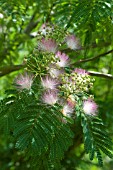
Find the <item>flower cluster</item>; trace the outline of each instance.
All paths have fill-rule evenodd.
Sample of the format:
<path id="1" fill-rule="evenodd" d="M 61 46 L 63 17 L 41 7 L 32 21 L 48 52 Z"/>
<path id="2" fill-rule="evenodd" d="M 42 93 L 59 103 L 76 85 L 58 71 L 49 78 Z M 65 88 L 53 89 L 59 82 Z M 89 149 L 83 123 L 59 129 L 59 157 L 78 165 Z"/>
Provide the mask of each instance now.
<path id="1" fill-rule="evenodd" d="M 54 31 L 54 26 L 50 25 L 46 23 L 44 23 L 41 27 L 39 31 L 39 35 L 40 34 L 44 36 L 48 36 L 47 35 Z"/>
<path id="2" fill-rule="evenodd" d="M 47 91 L 43 94 L 42 101 L 47 104 L 52 105 L 54 105 L 58 100 L 58 93 L 55 91 L 49 90 Z"/>
<path id="3" fill-rule="evenodd" d="M 33 77 L 35 77 L 31 74 L 28 74 L 26 71 L 23 75 L 21 74 L 16 78 L 14 84 L 15 82 L 16 87 L 21 90 L 25 89 L 30 90 L 33 82 Z"/>
<path id="4" fill-rule="evenodd" d="M 81 111 L 85 114 L 95 116 L 97 113 L 98 106 L 88 94 L 89 90 L 92 88 L 94 79 L 92 79 L 86 70 L 80 68 L 76 68 L 73 70 L 70 69 L 67 73 L 65 68 L 70 66 L 70 60 L 68 55 L 63 52 L 60 51 L 58 47 L 58 41 L 50 37 L 49 37 L 47 33 L 50 33 L 54 29 L 46 25 L 42 25 L 41 32 L 41 37 L 38 42 L 38 57 L 36 56 L 34 60 L 31 60 L 31 64 L 32 63 L 30 68 L 37 68 L 36 72 L 37 73 L 35 74 L 40 76 L 40 82 L 42 90 L 42 95 L 41 99 L 43 103 L 53 106 L 57 103 L 57 104 L 61 106 L 60 108 L 63 108 L 59 111 L 66 117 L 72 117 L 75 113 L 76 108 L 78 105 L 78 98 L 81 103 L 82 103 L 81 108 L 82 106 Z M 15 79 L 16 86 L 17 88 L 30 90 L 32 86 L 33 80 L 33 75 L 30 75 L 26 73 L 23 75 L 18 76 L 16 80 Z M 80 48 L 79 41 L 74 35 L 67 34 L 65 38 L 64 44 L 65 42 L 69 48 L 73 50 L 79 49 Z M 35 62 L 36 60 L 36 65 L 34 64 Z"/>
<path id="5" fill-rule="evenodd" d="M 48 76 L 44 77 L 46 78 L 42 78 L 41 83 L 42 81 L 42 86 L 46 89 L 48 89 L 55 90 L 58 84 L 58 81 L 57 80 L 52 78 Z"/>
<path id="6" fill-rule="evenodd" d="M 80 69 L 80 71 L 81 72 L 75 70 L 79 70 L 78 68 L 76 69 L 71 73 L 69 74 L 66 73 L 62 75 L 61 76 L 62 82 L 63 82 L 60 87 L 60 90 L 65 92 L 65 96 L 66 94 L 67 96 L 74 93 L 77 94 L 77 93 L 88 92 L 89 90 L 93 85 L 93 83 L 94 79 L 91 79 L 87 72 L 84 70 Z M 82 73 L 83 71 L 83 75 Z"/>
<path id="7" fill-rule="evenodd" d="M 69 58 L 65 53 L 61 53 L 59 50 L 55 55 L 55 59 L 53 63 L 49 62 L 51 63 L 48 68 L 47 72 L 47 76 L 43 77 L 42 78 L 41 83 L 43 87 L 45 90 L 44 94 L 43 95 L 43 101 L 48 104 L 52 105 L 56 103 L 58 101 L 59 97 L 58 98 L 59 94 L 59 84 L 61 83 L 59 78 L 61 74 L 62 74 L 64 70 L 61 68 L 63 68 L 68 64 L 68 60 Z"/>
<path id="8" fill-rule="evenodd" d="M 42 78 L 41 83 L 45 91 L 42 97 L 42 101 L 47 104 L 52 105 L 54 105 L 58 100 L 58 92 L 57 88 L 58 84 L 59 84 L 57 79 L 53 79 L 53 78 L 47 75 L 46 77 Z"/>
<path id="9" fill-rule="evenodd" d="M 57 45 L 55 41 L 55 40 L 48 38 L 50 39 L 42 38 L 39 45 L 38 46 L 39 50 L 40 50 L 51 53 L 55 53 L 57 49 Z"/>
<path id="10" fill-rule="evenodd" d="M 65 38 L 67 39 L 65 40 L 68 47 L 73 50 L 79 49 L 80 47 L 78 38 L 74 35 L 69 35 Z"/>
<path id="11" fill-rule="evenodd" d="M 88 100 L 84 101 L 83 105 L 83 109 L 84 113 L 86 113 L 88 115 L 96 115 L 98 106 L 97 105 L 93 100 L 89 98 Z"/>
<path id="12" fill-rule="evenodd" d="M 64 53 L 60 53 L 62 52 L 58 51 L 55 56 L 58 61 L 57 61 L 56 65 L 60 67 L 66 67 L 69 63 L 69 57 Z"/>

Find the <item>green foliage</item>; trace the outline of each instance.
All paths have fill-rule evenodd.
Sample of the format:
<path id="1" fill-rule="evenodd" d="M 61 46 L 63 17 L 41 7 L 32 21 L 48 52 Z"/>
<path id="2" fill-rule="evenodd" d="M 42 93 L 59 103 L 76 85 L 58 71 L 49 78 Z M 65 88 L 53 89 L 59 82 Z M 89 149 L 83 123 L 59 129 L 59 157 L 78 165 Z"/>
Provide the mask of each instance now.
<path id="1" fill-rule="evenodd" d="M 81 125 L 83 133 L 83 137 L 84 147 L 86 154 L 89 154 L 89 159 L 92 160 L 96 157 L 98 160 L 99 166 L 103 166 L 102 152 L 108 156 L 109 158 L 113 158 L 112 146 L 113 146 L 112 140 L 110 139 L 109 134 L 107 131 L 105 126 L 101 118 L 99 117 L 87 116 L 89 115 L 84 114 L 82 110 L 80 109 L 82 104 L 80 100 L 78 101 L 80 105 L 76 109 L 77 121 L 76 119 L 77 126 L 79 126 Z"/>
<path id="2" fill-rule="evenodd" d="M 3 128 L 4 132 L 6 135 L 10 133 L 10 131 L 12 128 L 14 124 L 14 118 L 15 120 L 13 109 L 12 111 L 13 100 L 16 98 L 12 97 L 7 97 L 9 98 L 4 99 L 4 101 L 0 101 L 0 116 L 1 128 Z M 5 108 L 4 106 L 5 104 Z"/>
<path id="3" fill-rule="evenodd" d="M 105 130 L 105 128 L 101 119 L 97 118 L 93 118 L 88 120 L 88 118 L 83 114 L 81 114 L 81 124 L 83 128 L 84 140 L 85 150 L 87 154 L 89 154 L 90 161 L 91 159 L 92 161 L 96 152 L 96 156 L 98 160 L 100 166 L 104 165 L 103 164 L 102 157 L 100 150 L 111 158 L 113 158 L 113 155 L 111 151 L 112 149 L 112 143 L 111 139 L 110 139 L 108 134 Z"/>
<path id="4" fill-rule="evenodd" d="M 30 167 L 36 169 L 57 169 L 61 168 L 60 161 L 64 158 L 64 154 L 73 143 L 74 131 L 72 130 L 73 124 L 67 123 L 63 123 L 62 120 L 63 118 L 61 112 L 59 112 L 59 106 L 55 106 L 53 107 L 43 104 L 37 99 L 36 95 L 33 91 L 28 93 L 28 91 L 19 92 L 14 90 L 11 90 L 6 92 L 9 97 L 1 101 L 0 106 L 0 121 L 1 127 L 8 136 L 10 135 L 14 139 L 15 143 L 15 147 L 21 151 L 24 151 L 27 161 L 29 159 Z M 100 167 L 103 165 L 102 156 L 100 150 L 111 158 L 113 157 L 112 152 L 112 143 L 101 119 L 97 117 L 98 118 L 89 117 L 82 113 L 81 114 L 79 110 L 75 113 L 77 114 L 77 118 L 76 123 L 78 119 L 79 120 L 83 129 L 83 135 L 85 151 L 89 156 L 90 160 L 94 160 L 95 153 L 99 163 Z M 80 126 L 80 124 L 77 125 Z"/>
<path id="5" fill-rule="evenodd" d="M 55 10 L 56 19 L 57 17 L 58 19 L 59 17 L 58 22 L 62 23 L 66 23 L 66 29 L 73 25 L 78 29 L 84 29 L 85 33 L 85 38 L 84 43 L 85 45 L 89 45 L 91 43 L 92 39 L 92 32 L 95 32 L 98 27 L 103 21 L 108 20 L 110 23 L 111 9 L 111 1 L 109 0 L 104 1 L 102 0 L 93 0 L 89 1 L 85 0 L 77 1 L 78 0 L 68 1 L 63 0 L 61 1 L 56 1 Z M 64 15 L 61 14 L 63 13 Z M 107 26 L 106 24 L 105 27 Z"/>
<path id="6" fill-rule="evenodd" d="M 62 0 L 32 0 L 28 1 L 22 0 L 10 0 L 11 1 L 1 0 L 0 3 L 0 76 L 7 75 L 0 79 L 0 98 L 7 96 L 4 100 L 0 101 L 0 123 L 1 127 L 0 136 L 0 155 L 1 159 L 0 162 L 1 170 L 21 170 L 29 169 L 33 170 L 40 169 L 61 169 L 60 162 L 62 158 L 62 164 L 65 169 L 75 169 L 79 170 L 96 168 L 100 170 L 97 165 L 90 162 L 88 162 L 87 156 L 82 157 L 77 157 L 78 151 L 82 156 L 83 148 L 77 151 L 83 141 L 81 141 L 81 136 L 83 136 L 86 153 L 88 153 L 91 160 L 96 156 L 101 166 L 104 160 L 104 166 L 101 170 L 107 170 L 112 169 L 113 165 L 112 159 L 110 162 L 102 153 L 102 152 L 112 158 L 112 144 L 110 138 L 113 137 L 112 130 L 113 132 L 113 111 L 112 107 L 113 95 L 112 97 L 113 89 L 112 81 L 96 77 L 93 91 L 96 97 L 103 123 L 100 118 L 91 119 L 83 114 L 82 115 L 77 117 L 77 121 L 81 120 L 77 126 L 69 123 L 65 124 L 59 121 L 62 117 L 58 111 L 57 106 L 54 108 L 42 105 L 38 99 L 40 92 L 29 94 L 25 92 L 20 93 L 16 91 L 9 91 L 8 97 L 3 91 L 12 85 L 13 79 L 16 74 L 8 74 L 18 70 L 14 68 L 11 71 L 10 67 L 23 64 L 23 60 L 31 53 L 33 48 L 37 45 L 36 38 L 36 34 L 39 30 L 42 24 L 46 22 L 50 22 L 57 25 L 61 28 L 58 39 L 62 39 L 64 29 L 74 33 L 80 38 L 81 44 L 81 49 L 76 51 L 72 51 L 63 46 L 60 46 L 61 51 L 69 53 L 74 64 L 78 60 L 85 57 L 89 59 L 107 51 L 112 48 L 113 40 L 112 35 L 113 29 L 113 12 L 112 8 L 113 4 L 112 0 L 68 0 L 70 1 Z M 103 73 L 113 74 L 113 66 L 112 53 L 88 62 L 81 62 L 77 67 L 82 67 L 88 70 L 94 70 Z M 38 87 L 35 83 L 33 88 L 35 92 Z M 38 68 L 33 68 L 32 72 L 37 72 Z M 110 133 L 104 132 L 106 127 Z M 32 59 L 35 64 L 34 55 Z M 10 148 L 10 144 L 14 146 Z M 78 115 L 81 114 L 78 110 Z M 72 64 L 74 68 L 76 65 Z M 15 150 L 15 144 L 17 148 Z"/>
<path id="7" fill-rule="evenodd" d="M 39 159 L 39 163 L 37 160 L 34 165 L 33 163 L 31 166 L 35 165 L 37 167 L 47 167 L 43 169 L 45 169 L 49 166 L 54 169 L 63 157 L 65 152 L 72 143 L 73 139 L 73 133 L 70 128 L 69 125 L 62 123 L 62 116 L 59 112 L 56 105 L 55 109 L 54 107 L 52 107 L 48 108 L 47 106 L 43 104 L 43 105 L 38 101 L 36 99 L 34 95 L 35 94 L 30 94 L 23 92 L 19 94 L 16 94 L 16 97 L 10 97 L 6 99 L 1 102 L 0 122 L 5 132 L 9 131 L 9 134 L 12 133 L 14 138 L 16 142 L 15 146 L 23 151 L 25 151 L 28 159 L 29 160 L 33 161 L 33 159 Z M 47 166 L 44 164 L 48 164 Z M 3 106 L 4 103 L 4 108 Z"/>

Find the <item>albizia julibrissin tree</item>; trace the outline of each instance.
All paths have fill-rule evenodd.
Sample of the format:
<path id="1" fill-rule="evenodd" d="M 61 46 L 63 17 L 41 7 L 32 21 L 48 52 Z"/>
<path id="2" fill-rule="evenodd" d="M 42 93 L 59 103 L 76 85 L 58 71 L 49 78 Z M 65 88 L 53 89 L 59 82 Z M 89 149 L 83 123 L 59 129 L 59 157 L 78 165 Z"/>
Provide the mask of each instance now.
<path id="1" fill-rule="evenodd" d="M 99 106 L 95 103 L 94 97 L 91 93 L 91 88 L 92 90 L 94 80 L 87 71 L 81 68 L 73 68 L 70 57 L 63 51 L 61 51 L 62 46 L 70 48 L 72 50 L 78 50 L 80 47 L 79 39 L 74 35 L 53 25 L 45 24 L 40 29 L 37 35 L 37 40 L 38 44 L 30 56 L 26 57 L 24 62 L 25 66 L 24 73 L 17 76 L 13 83 L 13 88 L 6 91 L 7 97 L 0 102 L 0 123 L 4 132 L 12 138 L 15 142 L 15 147 L 24 152 L 26 159 L 30 164 L 30 169 L 40 169 L 44 170 L 55 169 L 61 169 L 63 160 L 68 160 L 67 155 L 71 153 L 76 147 L 83 143 L 86 154 L 89 154 L 89 159 L 92 160 L 96 157 L 100 166 L 103 164 L 101 153 L 102 152 L 111 158 L 113 157 L 112 152 L 112 142 L 99 115 Z"/>

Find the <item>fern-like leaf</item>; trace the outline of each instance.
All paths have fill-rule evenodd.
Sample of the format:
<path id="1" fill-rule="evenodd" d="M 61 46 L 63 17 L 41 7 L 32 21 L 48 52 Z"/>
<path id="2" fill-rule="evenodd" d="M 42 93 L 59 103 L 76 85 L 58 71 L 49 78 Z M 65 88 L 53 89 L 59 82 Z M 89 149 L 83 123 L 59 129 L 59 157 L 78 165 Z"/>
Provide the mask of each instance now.
<path id="1" fill-rule="evenodd" d="M 102 166 L 103 164 L 101 153 L 100 151 L 101 151 L 107 155 L 108 157 L 113 158 L 113 156 L 112 151 L 111 153 L 113 143 L 112 143 L 111 139 L 110 139 L 108 134 L 105 130 L 105 128 L 101 119 L 99 118 L 90 118 L 85 115 L 86 114 L 81 114 L 81 124 L 83 128 L 84 142 L 85 149 L 86 153 L 88 153 L 91 161 L 92 160 L 93 160 L 95 153 L 98 159 L 99 165 Z"/>
<path id="2" fill-rule="evenodd" d="M 24 91 L 22 92 L 17 94 L 17 97 L 13 97 L 13 102 L 11 102 L 11 98 L 8 102 L 8 107 L 6 104 L 5 108 L 1 108 L 1 118 L 2 122 L 1 123 L 5 131 L 6 121 L 5 115 L 7 115 L 7 119 L 10 125 L 7 128 L 12 130 L 14 138 L 15 138 L 16 142 L 16 148 L 21 149 L 21 150 L 26 152 L 27 159 L 32 161 L 37 159 L 38 157 L 39 161 L 38 163 L 36 160 L 36 167 L 42 167 L 46 167 L 46 169 L 50 167 L 54 169 L 56 165 L 60 165 L 60 161 L 63 157 L 65 152 L 69 147 L 72 143 L 73 139 L 73 133 L 70 128 L 68 124 L 62 123 L 62 113 L 57 108 L 57 106 L 53 107 L 48 106 L 44 104 L 36 99 L 34 94 L 28 93 Z M 5 103 L 7 103 L 5 99 L 1 102 L 1 106 Z M 11 114 L 15 116 L 15 118 L 13 122 Z M 9 109 L 8 110 L 9 103 L 10 105 Z M 35 163 L 33 166 L 35 167 Z"/>

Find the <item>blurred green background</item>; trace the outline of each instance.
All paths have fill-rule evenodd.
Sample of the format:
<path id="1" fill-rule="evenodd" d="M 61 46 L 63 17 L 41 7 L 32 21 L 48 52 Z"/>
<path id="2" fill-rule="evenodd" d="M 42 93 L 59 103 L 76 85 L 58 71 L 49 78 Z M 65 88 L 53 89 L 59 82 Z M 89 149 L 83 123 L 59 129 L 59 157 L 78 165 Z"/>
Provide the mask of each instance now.
<path id="1" fill-rule="evenodd" d="M 19 73 L 23 71 L 22 67 L 24 63 L 24 58 L 30 55 L 35 47 L 37 47 L 37 39 L 36 35 L 41 26 L 45 22 L 58 25 L 61 29 L 64 28 L 70 32 L 75 34 L 80 40 L 81 47 L 78 51 L 74 51 L 67 49 L 64 50 L 70 57 L 73 63 L 76 63 L 72 66 L 83 68 L 89 71 L 94 71 L 94 75 L 95 79 L 94 87 L 92 91 L 99 106 L 99 111 L 102 118 L 109 132 L 112 139 L 113 137 L 113 75 L 113 7 L 113 0 L 57 0 L 59 1 L 51 0 L 16 0 L 18 1 L 12 0 L 8 1 L 4 0 L 0 0 L 0 99 L 3 99 L 5 96 L 5 90 L 12 87 L 15 76 Z M 0 170 L 20 170 L 30 169 L 30 165 L 24 156 L 24 152 L 21 152 L 15 149 L 14 144 L 11 139 L 7 139 L 0 130 Z M 63 162 L 63 170 L 68 169 L 73 169 L 70 167 L 74 164 L 74 169 L 79 170 L 113 170 L 113 160 L 108 159 L 105 155 L 103 155 L 104 161 L 104 168 L 99 168 L 95 159 L 93 162 L 89 161 L 88 156 L 84 154 L 83 145 L 78 145 L 75 150 L 75 158 L 68 155 L 70 158 L 70 162 Z M 80 59 L 85 61 L 81 62 L 80 63 Z M 89 59 L 89 61 L 85 60 Z"/>

